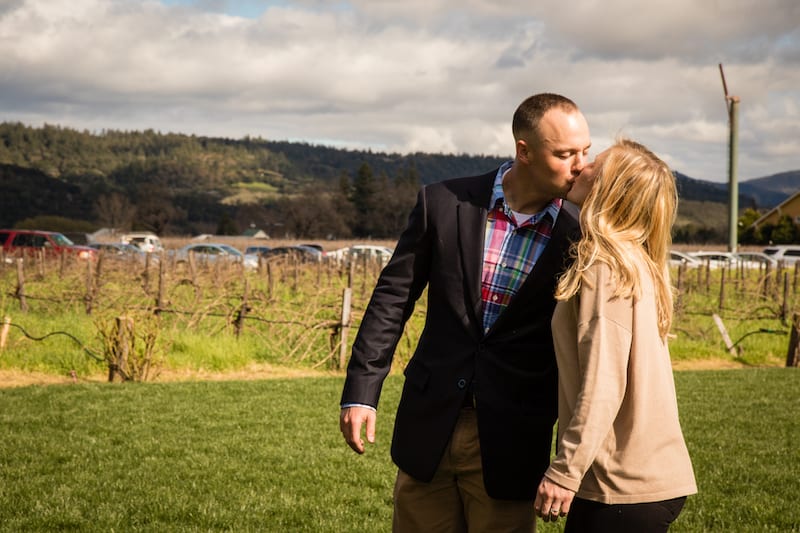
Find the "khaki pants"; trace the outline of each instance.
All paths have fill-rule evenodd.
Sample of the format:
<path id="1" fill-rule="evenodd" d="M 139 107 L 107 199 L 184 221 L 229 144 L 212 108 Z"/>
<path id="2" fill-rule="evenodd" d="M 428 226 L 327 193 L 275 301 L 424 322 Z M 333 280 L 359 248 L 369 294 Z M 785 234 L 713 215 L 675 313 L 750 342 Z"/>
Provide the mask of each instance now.
<path id="1" fill-rule="evenodd" d="M 433 480 L 429 483 L 420 482 L 399 470 L 394 491 L 393 533 L 444 533 L 473 532 L 477 533 L 500 532 L 509 533 L 514 532 L 527 533 L 536 532 L 536 524 L 532 501 L 497 500 L 489 497 L 484 488 L 481 464 L 476 413 L 474 409 L 462 409 L 461 413 L 447 448 Z"/>

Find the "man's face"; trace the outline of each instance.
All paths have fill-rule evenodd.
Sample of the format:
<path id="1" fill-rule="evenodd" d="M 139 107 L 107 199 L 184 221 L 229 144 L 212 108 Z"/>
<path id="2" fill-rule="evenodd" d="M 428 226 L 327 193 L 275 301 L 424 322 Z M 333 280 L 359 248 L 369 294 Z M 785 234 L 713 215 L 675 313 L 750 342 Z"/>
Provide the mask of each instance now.
<path id="1" fill-rule="evenodd" d="M 518 141 L 525 144 L 522 149 L 526 156 L 531 177 L 531 185 L 543 194 L 559 197 L 564 197 L 569 190 L 574 179 L 580 174 L 586 163 L 591 142 L 588 124 L 582 114 L 577 111 L 568 113 L 558 108 L 553 108 L 545 113 L 540 122 L 538 132 L 530 134 L 527 141 Z"/>

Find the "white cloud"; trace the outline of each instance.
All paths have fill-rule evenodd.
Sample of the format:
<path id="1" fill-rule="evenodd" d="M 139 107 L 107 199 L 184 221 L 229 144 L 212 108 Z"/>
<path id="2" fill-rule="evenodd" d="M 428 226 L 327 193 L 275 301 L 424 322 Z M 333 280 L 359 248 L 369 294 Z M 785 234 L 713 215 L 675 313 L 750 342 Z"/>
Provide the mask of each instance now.
<path id="1" fill-rule="evenodd" d="M 529 94 L 548 90 L 572 96 L 588 117 L 598 152 L 620 133 L 644 142 L 680 171 L 696 178 L 723 181 L 727 171 L 728 120 L 717 63 L 723 62 L 730 92 L 740 96 L 740 178 L 750 178 L 800 168 L 800 151 L 794 150 L 800 129 L 800 4 L 793 0 L 659 0 L 632 8 L 630 2 L 577 0 L 567 5 L 559 0 L 493 2 L 488 0 L 355 0 L 333 3 L 316 0 L 277 1 L 171 0 L 168 6 L 155 0 L 15 0 L 0 3 L 0 120 L 19 120 L 37 125 L 44 122 L 82 129 L 150 129 L 239 138 L 246 135 L 394 151 L 424 151 L 508 155 L 513 151 L 509 122 L 515 106 Z"/>

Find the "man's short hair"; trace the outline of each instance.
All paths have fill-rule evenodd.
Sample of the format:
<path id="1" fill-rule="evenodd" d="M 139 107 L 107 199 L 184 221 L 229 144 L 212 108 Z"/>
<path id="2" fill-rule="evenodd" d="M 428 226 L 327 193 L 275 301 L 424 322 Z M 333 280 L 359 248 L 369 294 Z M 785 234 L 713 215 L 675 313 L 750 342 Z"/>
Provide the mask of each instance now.
<path id="1" fill-rule="evenodd" d="M 578 106 L 570 99 L 561 95 L 552 93 L 541 93 L 529 97 L 520 104 L 514 114 L 512 122 L 512 130 L 515 140 L 518 140 L 528 133 L 536 132 L 540 121 L 546 112 L 554 108 L 559 108 L 568 113 L 575 112 L 579 110 Z"/>

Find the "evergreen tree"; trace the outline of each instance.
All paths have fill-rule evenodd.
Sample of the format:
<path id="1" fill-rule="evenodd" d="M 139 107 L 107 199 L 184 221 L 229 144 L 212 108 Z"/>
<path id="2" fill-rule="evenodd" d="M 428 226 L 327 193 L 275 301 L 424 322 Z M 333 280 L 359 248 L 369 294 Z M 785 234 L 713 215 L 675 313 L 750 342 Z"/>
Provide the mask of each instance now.
<path id="1" fill-rule="evenodd" d="M 241 232 L 235 220 L 231 217 L 229 213 L 225 212 L 220 219 L 217 226 L 216 233 L 218 235 L 239 235 Z"/>
<path id="2" fill-rule="evenodd" d="M 352 189 L 351 200 L 355 211 L 353 231 L 354 235 L 358 237 L 367 237 L 371 236 L 373 227 L 371 219 L 374 215 L 373 211 L 376 201 L 377 184 L 370 166 L 366 162 L 361 164 L 354 179 Z"/>

